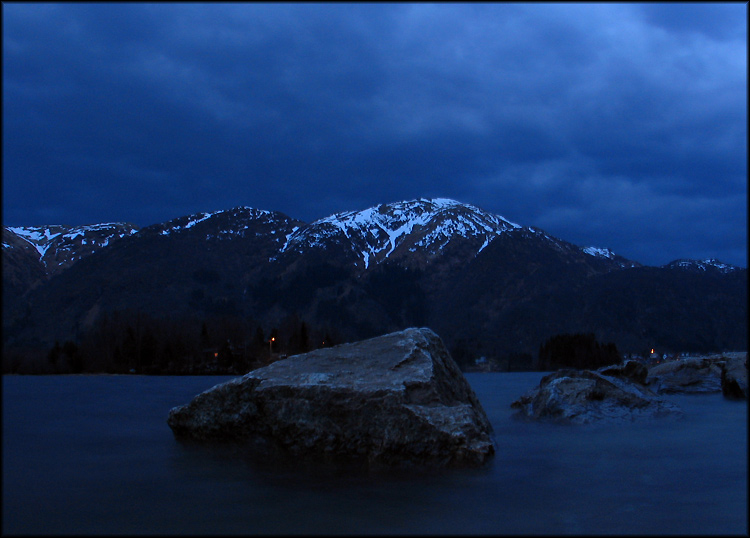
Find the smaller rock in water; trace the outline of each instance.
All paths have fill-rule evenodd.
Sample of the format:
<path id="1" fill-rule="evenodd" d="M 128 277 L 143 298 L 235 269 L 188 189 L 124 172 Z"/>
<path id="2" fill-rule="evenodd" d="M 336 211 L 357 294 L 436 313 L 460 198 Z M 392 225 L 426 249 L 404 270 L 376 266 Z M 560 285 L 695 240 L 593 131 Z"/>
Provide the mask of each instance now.
<path id="1" fill-rule="evenodd" d="M 648 373 L 648 385 L 659 393 L 704 393 L 719 392 L 721 388 L 721 377 L 724 358 L 695 357 L 691 358 L 674 360 L 651 367 Z"/>
<path id="2" fill-rule="evenodd" d="M 748 376 L 747 355 L 744 357 L 734 357 L 726 359 L 721 374 L 721 388 L 724 396 L 731 399 L 748 399 Z"/>
<path id="3" fill-rule="evenodd" d="M 176 437 L 200 440 L 223 439 L 245 440 L 248 446 L 271 446 L 286 453 L 329 461 L 361 459 L 377 466 L 474 466 L 484 464 L 494 453 L 491 425 L 475 394 L 438 336 L 428 328 L 413 328 L 360 342 L 322 349 L 291 357 L 214 387 L 197 396 L 188 404 L 170 410 L 168 423 Z"/>
<path id="4" fill-rule="evenodd" d="M 605 367 L 597 371 L 564 369 L 557 371 L 542 378 L 539 385 L 511 404 L 511 407 L 518 410 L 520 416 L 529 419 L 572 424 L 588 424 L 604 422 L 630 422 L 643 419 L 661 417 L 681 417 L 683 414 L 680 408 L 655 394 L 644 385 L 645 375 L 634 361 L 627 361 L 621 365 Z"/>

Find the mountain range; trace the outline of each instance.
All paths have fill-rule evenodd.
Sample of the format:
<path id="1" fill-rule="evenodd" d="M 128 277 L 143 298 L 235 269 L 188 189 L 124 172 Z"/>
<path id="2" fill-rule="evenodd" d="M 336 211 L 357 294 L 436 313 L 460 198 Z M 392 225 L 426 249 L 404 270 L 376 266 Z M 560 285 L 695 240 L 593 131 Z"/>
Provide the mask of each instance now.
<path id="1" fill-rule="evenodd" d="M 47 350 L 57 341 L 82 341 L 116 313 L 184 323 L 202 322 L 224 327 L 242 322 L 246 333 L 254 326 L 265 333 L 303 321 L 312 335 L 348 342 L 412 326 L 429 326 L 438 333 L 461 363 L 482 355 L 496 360 L 535 355 L 544 340 L 561 333 L 595 333 L 599 339 L 614 342 L 624 354 L 656 348 L 671 351 L 745 350 L 747 346 L 747 270 L 712 260 L 677 260 L 660 267 L 648 267 L 602 248 L 577 246 L 532 227 L 517 224 L 468 204 L 438 197 L 383 204 L 360 211 L 346 211 L 307 224 L 277 212 L 244 207 L 186 216 L 142 228 L 123 223 L 77 226 L 3 227 L 3 321 L 5 350 Z M 239 329 L 233 340 L 247 339 Z"/>

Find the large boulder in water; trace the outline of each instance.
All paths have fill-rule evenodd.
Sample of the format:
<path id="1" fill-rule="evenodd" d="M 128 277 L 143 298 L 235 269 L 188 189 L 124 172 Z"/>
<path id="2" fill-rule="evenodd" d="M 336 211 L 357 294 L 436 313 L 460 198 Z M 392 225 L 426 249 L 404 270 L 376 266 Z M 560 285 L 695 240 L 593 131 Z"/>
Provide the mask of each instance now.
<path id="1" fill-rule="evenodd" d="M 675 360 L 656 365 L 650 368 L 647 381 L 650 387 L 658 393 L 708 393 L 721 391 L 721 379 L 724 357 L 694 357 Z"/>
<path id="2" fill-rule="evenodd" d="M 721 376 L 721 386 L 723 395 L 728 398 L 733 399 L 748 399 L 748 377 L 747 354 L 743 357 L 735 357 L 727 358 L 723 366 Z"/>
<path id="3" fill-rule="evenodd" d="M 682 416 L 682 411 L 678 407 L 655 394 L 639 381 L 645 377 L 643 371 L 635 363 L 616 367 L 605 367 L 598 371 L 563 369 L 545 376 L 541 379 L 538 387 L 534 388 L 512 403 L 511 407 L 518 410 L 518 414 L 523 418 L 561 423 L 584 424 L 603 422 L 629 422 L 641 419 L 667 416 L 678 417 Z"/>
<path id="4" fill-rule="evenodd" d="M 365 460 L 371 464 L 457 466 L 484 464 L 494 453 L 491 425 L 475 394 L 437 335 L 428 328 L 413 328 L 359 342 L 320 349 L 285 359 L 214 387 L 196 396 L 189 404 L 171 409 L 168 423 L 176 437 L 201 440 L 222 439 L 246 440 L 248 447 L 261 445 L 296 455 L 330 460 L 345 459 Z"/>

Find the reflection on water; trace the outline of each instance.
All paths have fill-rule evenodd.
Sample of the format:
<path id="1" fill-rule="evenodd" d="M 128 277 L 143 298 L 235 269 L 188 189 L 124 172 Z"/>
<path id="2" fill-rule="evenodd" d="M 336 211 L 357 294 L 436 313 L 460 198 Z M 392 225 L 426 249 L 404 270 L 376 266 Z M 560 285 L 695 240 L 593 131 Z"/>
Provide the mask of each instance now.
<path id="1" fill-rule="evenodd" d="M 433 471 L 368 472 L 358 468 L 276 461 L 272 466 L 246 456 L 233 445 L 203 446 L 176 442 L 165 420 L 170 407 L 188 402 L 194 395 L 230 377 L 54 376 L 46 377 L 4 376 L 3 381 L 3 532 L 41 534 L 70 533 L 221 534 L 303 533 L 346 534 L 562 534 L 663 534 L 747 534 L 747 404 L 725 400 L 720 394 L 669 397 L 687 413 L 684 419 L 615 426 L 565 427 L 523 422 L 513 418 L 510 403 L 540 380 L 541 373 L 467 374 L 495 429 L 497 456 L 483 469 Z"/>

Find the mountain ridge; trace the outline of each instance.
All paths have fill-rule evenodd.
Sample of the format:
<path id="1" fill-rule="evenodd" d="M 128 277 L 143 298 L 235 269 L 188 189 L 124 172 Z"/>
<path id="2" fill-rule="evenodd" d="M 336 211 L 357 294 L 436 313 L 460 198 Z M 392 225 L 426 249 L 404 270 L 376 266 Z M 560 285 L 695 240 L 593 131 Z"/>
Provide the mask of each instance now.
<path id="1" fill-rule="evenodd" d="M 381 204 L 364 209 L 339 212 L 308 223 L 294 219 L 297 225 L 279 250 L 279 254 L 306 247 L 322 245 L 326 239 L 341 233 L 349 240 L 351 234 L 366 232 L 368 237 L 359 240 L 364 250 L 360 250 L 361 263 L 367 270 L 371 258 L 378 262 L 390 256 L 404 237 L 411 234 L 414 228 L 426 226 L 425 214 L 429 219 L 443 217 L 450 211 L 463 212 L 445 220 L 454 226 L 453 232 L 461 233 L 461 225 L 467 225 L 484 238 L 477 253 L 499 234 L 508 231 L 524 229 L 544 235 L 552 242 L 560 241 L 538 228 L 516 224 L 499 215 L 487 212 L 473 205 L 446 198 L 419 199 Z M 92 240 L 91 246 L 102 248 L 112 241 L 144 231 L 157 230 L 163 235 L 184 231 L 218 216 L 236 215 L 245 210 L 255 217 L 276 215 L 285 218 L 291 218 L 281 213 L 247 206 L 238 206 L 233 208 L 187 215 L 139 228 L 129 223 L 101 223 L 74 226 L 54 225 L 3 227 L 33 246 L 40 253 L 40 259 L 53 273 L 59 268 L 67 267 L 73 261 L 94 252 L 95 248 L 91 248 L 68 255 L 59 255 L 61 250 L 74 251 L 73 240 L 82 236 L 84 246 L 87 240 Z M 700 260 L 681 258 L 658 267 L 694 267 L 702 270 L 712 266 L 724 272 L 742 268 L 713 259 Z M 607 248 L 588 246 L 579 248 L 588 255 L 619 261 L 622 266 L 642 266 L 639 262 L 622 257 Z M 448 228 L 437 228 L 431 237 L 423 237 L 408 248 L 415 249 L 419 246 L 430 245 L 436 240 L 435 235 L 442 235 L 449 242 L 451 234 Z M 411 214 L 413 218 L 390 221 L 400 223 L 400 228 L 395 229 L 383 224 L 382 216 L 389 211 Z M 220 232 L 218 236 L 242 235 L 242 230 L 229 228 Z M 432 213 L 420 208 L 420 204 L 438 209 Z M 4 240 L 4 250 L 10 245 Z M 309 244 L 300 246 L 306 239 Z"/>
<path id="2" fill-rule="evenodd" d="M 130 223 L 99 223 L 89 225 L 75 226 L 53 225 L 26 227 L 4 227 L 8 232 L 12 233 L 30 245 L 38 252 L 40 261 L 51 274 L 55 273 L 66 268 L 79 259 L 109 245 L 110 241 L 115 241 L 123 237 L 137 232 L 137 228 Z M 7 248 L 4 237 L 3 249 Z"/>

